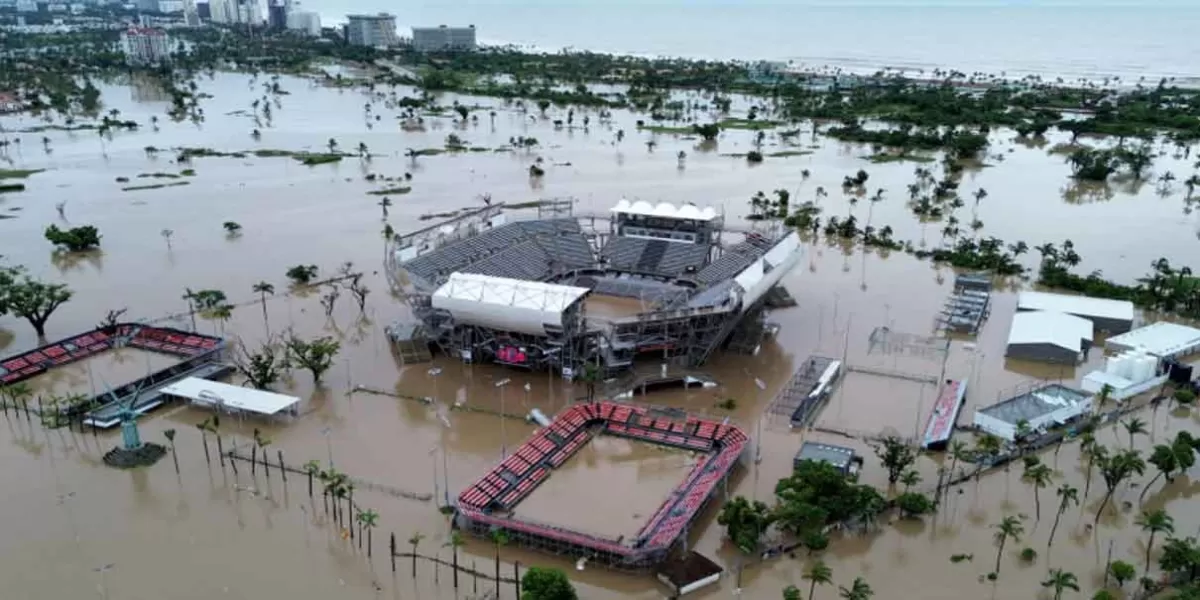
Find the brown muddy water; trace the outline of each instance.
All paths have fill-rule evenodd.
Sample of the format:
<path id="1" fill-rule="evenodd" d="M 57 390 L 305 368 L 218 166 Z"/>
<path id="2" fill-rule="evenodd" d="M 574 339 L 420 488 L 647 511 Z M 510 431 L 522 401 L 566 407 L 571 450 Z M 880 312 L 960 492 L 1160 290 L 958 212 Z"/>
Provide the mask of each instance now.
<path id="1" fill-rule="evenodd" d="M 0 254 L 42 277 L 68 283 L 77 294 L 48 323 L 51 339 L 93 327 L 109 309 L 127 308 L 133 320 L 185 312 L 184 289 L 221 289 L 243 306 L 225 323 L 200 319 L 198 328 L 255 343 L 269 331 L 338 336 L 344 348 L 320 389 L 305 372 L 294 372 L 279 388 L 305 398 L 301 417 L 280 425 L 227 419 L 221 435 L 246 450 L 256 427 L 295 465 L 314 458 L 391 489 L 438 497 L 453 496 L 534 430 L 531 425 L 457 407 L 522 414 L 535 407 L 554 412 L 580 392 L 553 377 L 439 360 L 440 376 L 425 366 L 399 367 L 381 329 L 406 313 L 381 276 L 383 219 L 368 172 L 394 178 L 412 172 L 412 193 L 394 196 L 387 221 L 399 232 L 421 226 L 419 215 L 479 204 L 481 193 L 506 202 L 573 195 L 580 211 L 602 212 L 622 196 L 723 206 L 733 222 L 755 191 L 787 188 L 804 201 L 824 186 L 826 214 L 852 214 L 895 229 L 897 238 L 940 244 L 940 223 L 919 224 L 904 205 L 913 163 L 868 164 L 870 149 L 818 138 L 812 154 L 750 164 L 726 155 L 751 149 L 753 133 L 727 130 L 715 150 L 697 148 L 695 140 L 636 132 L 634 115 L 616 112 L 613 124 L 561 130 L 485 98 L 462 101 L 497 108 L 494 130 L 484 108 L 476 125 L 429 117 L 423 131 L 401 131 L 394 110 L 373 102 L 372 117 L 363 116 L 367 95 L 286 78 L 273 121 L 255 142 L 246 112 L 262 87 L 241 74 L 203 80 L 205 123 L 170 123 L 165 99 L 142 86 L 105 86 L 105 104 L 144 124 L 158 114 L 160 126 L 102 139 L 93 132 L 12 133 L 40 123 L 29 117 L 5 117 L 0 124 L 23 142 L 9 146 L 4 168 L 47 168 L 27 180 L 28 191 L 1 196 Z M 432 502 L 361 488 L 355 500 L 380 512 L 372 561 L 328 521 L 320 500 L 310 501 L 303 480 L 206 465 L 197 424 L 207 412 L 177 406 L 142 420 L 144 438 L 164 442 L 163 430 L 177 429 L 178 476 L 169 459 L 143 472 L 113 472 L 99 461 L 118 437 L 45 430 L 10 415 L 0 429 L 4 516 L 0 518 L 0 576 L 7 598 L 456 598 L 449 574 L 421 565 L 415 582 L 403 562 L 394 576 L 385 557 L 389 531 L 401 544 L 417 531 L 427 536 L 418 549 L 447 557 L 448 523 Z M 1200 515 L 1187 507 L 1196 489 L 1189 476 L 1152 490 L 1139 507 L 1140 481 L 1116 491 L 1117 514 L 1086 531 L 1102 495 L 1095 482 L 1082 510 L 1068 511 L 1053 549 L 1044 551 L 1054 504 L 1052 489 L 1042 490 L 1042 518 L 1036 523 L 1031 488 L 1003 470 L 952 490 L 941 512 L 923 521 L 887 523 L 871 536 L 838 538 L 825 554 L 839 585 L 862 575 L 882 598 L 1030 598 L 1050 567 L 1075 572 L 1087 594 L 1099 587 L 1106 554 L 1141 565 L 1145 538 L 1132 523 L 1139 508 L 1170 508 L 1182 535 L 1197 531 Z M 774 314 L 783 330 L 757 357 L 720 356 L 706 369 L 720 385 L 653 394 L 649 401 L 734 420 L 761 439 L 762 461 L 736 477 L 731 492 L 767 499 L 805 437 L 856 447 L 868 456 L 863 480 L 884 486 L 886 475 L 864 442 L 828 433 L 791 432 L 765 409 L 799 362 L 813 353 L 842 358 L 849 364 L 937 377 L 941 360 L 868 351 L 868 336 L 876 326 L 928 335 L 954 272 L 904 255 L 819 243 L 785 282 L 800 305 Z M 1080 268 L 1129 282 L 1161 255 L 1180 263 L 1196 253 L 1197 222 L 1177 191 L 1164 197 L 1148 186 L 1117 185 L 1082 202 L 1061 158 L 1011 142 L 1012 132 L 994 132 L 990 166 L 966 173 L 959 219 L 984 221 L 981 234 L 1034 244 L 1071 238 L 1084 259 Z M 625 531 L 633 516 L 652 511 L 686 468 L 686 458 L 640 450 L 628 441 L 600 440 L 521 507 L 549 521 L 589 514 L 574 526 Z M 935 393 L 930 384 L 852 373 L 820 419 L 831 428 L 911 436 L 923 423 Z M 989 405 L 1010 388 L 1040 379 L 1076 382 L 1092 366 L 1058 369 L 1004 362 L 1003 345 L 1016 298 L 1006 291 L 976 341 L 954 341 L 944 368 L 947 377 L 971 377 L 970 406 Z M 180 171 L 170 151 L 147 157 L 145 146 L 322 150 L 331 137 L 348 151 L 364 141 L 374 158 L 308 168 L 288 158 L 199 158 L 187 185 L 129 192 L 115 178 Z M 289 294 L 284 272 L 291 264 L 315 263 L 328 275 L 346 260 L 365 270 L 372 292 L 363 315 L 346 294 L 326 319 L 315 294 Z M 618 575 L 504 547 L 502 560 L 566 568 L 585 598 L 659 598 L 664 592 L 651 578 Z M 748 598 L 773 598 L 789 583 L 801 584 L 805 556 L 747 567 L 741 587 Z M 45 226 L 61 221 L 98 226 L 104 250 L 82 257 L 55 256 L 41 236 Z M 499 148 L 514 136 L 536 136 L 544 146 L 535 152 L 458 154 L 406 159 L 404 149 L 439 147 L 451 132 L 477 147 Z M 998 585 L 979 581 L 996 559 L 990 525 L 1017 513 L 1027 515 L 1025 540 L 1007 546 Z M 694 548 L 734 565 L 737 557 L 723 542 L 713 506 L 692 533 Z M 1154 434 L 1135 440 L 1142 447 L 1196 424 L 1196 416 L 1164 409 L 1143 414 Z M 839 191 L 841 178 L 861 168 L 871 173 L 868 187 L 886 189 L 884 202 L 851 204 Z M 0 323 L 0 343 L 7 354 L 37 344 L 29 325 L 6 316 Z M 1062 480 L 1084 487 L 1077 446 L 1046 455 Z M 462 559 L 487 571 L 494 551 L 489 543 L 470 539 Z M 250 288 L 262 279 L 277 285 L 265 316 Z M 1154 168 L 1186 179 L 1186 161 L 1163 155 Z M 434 399 L 431 404 L 352 390 L 359 386 Z M 115 377 L 141 373 L 145 360 L 136 358 L 109 371 Z M 922 457 L 917 468 L 931 486 L 940 458 Z M 698 597 L 723 597 L 734 593 L 733 577 Z M 530 181 L 528 167 L 543 156 L 546 176 Z M 1040 550 L 1032 565 L 1016 559 L 1024 545 Z M 227 237 L 222 222 L 240 222 L 243 235 Z M 1099 437 L 1111 445 L 1129 443 L 1114 430 Z M 990 193 L 976 208 L 969 198 L 978 186 Z M 972 554 L 975 560 L 952 565 L 953 554 Z M 726 397 L 738 400 L 732 412 L 717 407 Z M 469 576 L 458 596 L 473 595 Z M 769 152 L 785 149 L 768 135 Z M 77 372 L 63 380 L 85 386 Z"/>

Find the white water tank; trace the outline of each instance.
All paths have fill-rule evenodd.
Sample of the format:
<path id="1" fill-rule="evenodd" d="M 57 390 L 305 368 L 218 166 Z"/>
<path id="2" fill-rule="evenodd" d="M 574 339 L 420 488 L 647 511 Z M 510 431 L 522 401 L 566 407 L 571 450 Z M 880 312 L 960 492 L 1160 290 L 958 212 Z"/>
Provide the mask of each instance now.
<path id="1" fill-rule="evenodd" d="M 1142 355 L 1138 360 L 1138 381 L 1145 381 L 1154 377 L 1156 369 L 1156 361 L 1155 357 L 1148 355 Z"/>
<path id="2" fill-rule="evenodd" d="M 1121 377 L 1127 379 L 1133 379 L 1134 375 L 1135 361 L 1134 357 L 1127 353 L 1123 353 L 1119 359 L 1119 370 L 1117 374 Z"/>
<path id="3" fill-rule="evenodd" d="M 1111 356 L 1106 358 L 1105 373 L 1109 375 L 1119 376 L 1119 356 Z"/>

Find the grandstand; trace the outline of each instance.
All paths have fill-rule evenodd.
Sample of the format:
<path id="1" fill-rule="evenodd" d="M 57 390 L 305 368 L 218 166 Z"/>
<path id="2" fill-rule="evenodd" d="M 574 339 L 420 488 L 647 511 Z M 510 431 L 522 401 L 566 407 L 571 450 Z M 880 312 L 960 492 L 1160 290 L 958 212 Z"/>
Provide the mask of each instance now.
<path id="1" fill-rule="evenodd" d="M 386 256 L 386 270 L 394 290 L 406 300 L 419 324 L 418 334 L 443 352 L 469 362 L 487 361 L 526 368 L 556 370 L 569 379 L 590 364 L 610 375 L 631 367 L 639 355 L 649 353 L 693 367 L 701 365 L 719 348 L 754 351 L 768 333 L 763 299 L 798 261 L 802 250 L 797 234 L 784 231 L 751 231 L 731 246 L 723 243 L 724 217 L 710 208 L 621 201 L 609 211 L 607 232 L 596 228 L 595 221 L 575 218 L 570 200 L 542 202 L 535 219 L 510 222 L 502 204 L 482 207 L 418 231 L 392 237 Z M 586 313 L 587 296 L 631 298 L 642 302 L 640 314 L 619 316 Z"/>
<path id="2" fill-rule="evenodd" d="M 725 482 L 748 445 L 748 437 L 736 426 L 687 415 L 677 409 L 665 409 L 602 401 L 571 406 L 526 441 L 519 449 L 459 494 L 457 504 L 458 526 L 474 534 L 485 537 L 498 528 L 508 534 L 510 543 L 559 555 L 584 558 L 619 570 L 638 571 L 650 569 L 664 561 L 678 544 L 685 542 L 688 530 L 720 485 Z M 704 454 L 704 458 L 689 472 L 632 539 L 610 538 L 513 516 L 512 510 L 583 446 L 599 435 L 620 436 Z"/>

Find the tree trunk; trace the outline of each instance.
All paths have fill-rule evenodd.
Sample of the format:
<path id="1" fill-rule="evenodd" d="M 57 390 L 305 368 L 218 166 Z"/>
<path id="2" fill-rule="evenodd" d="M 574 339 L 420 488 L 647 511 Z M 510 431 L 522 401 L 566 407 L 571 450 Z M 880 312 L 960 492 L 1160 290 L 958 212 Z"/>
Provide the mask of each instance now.
<path id="1" fill-rule="evenodd" d="M 394 532 L 391 532 L 389 540 L 389 552 L 391 564 L 391 569 L 394 574 L 396 571 L 396 541 Z"/>
<path id="2" fill-rule="evenodd" d="M 210 453 L 207 444 L 206 434 L 202 433 L 202 443 L 204 448 L 204 452 L 207 464 L 211 465 Z"/>
<path id="3" fill-rule="evenodd" d="M 1150 566 L 1151 557 L 1156 531 L 1151 531 L 1147 544 L 1145 560 L 1145 565 L 1143 574 L 1143 578 L 1147 578 Z"/>
<path id="4" fill-rule="evenodd" d="M 252 446 L 251 462 L 252 470 L 252 478 L 256 473 L 257 448 L 257 443 Z"/>
<path id="5" fill-rule="evenodd" d="M 313 496 L 313 475 L 312 471 L 308 471 L 307 475 L 308 479 L 308 495 L 310 496 L 310 500 Z"/>
<path id="6" fill-rule="evenodd" d="M 174 442 L 172 439 L 171 444 L 171 453 L 173 458 L 174 464 L 175 469 L 178 475 L 180 474 L 180 470 Z"/>
<path id="7" fill-rule="evenodd" d="M 372 530 L 371 526 L 366 528 L 367 544 L 367 548 L 368 558 L 372 558 L 372 540 L 373 542 L 372 534 Z"/>
<path id="8" fill-rule="evenodd" d="M 1110 499 L 1112 494 L 1115 489 L 1115 487 L 1107 491 L 1099 508 L 1094 519 L 1093 528 L 1097 525 L 1100 518 Z"/>
<path id="9" fill-rule="evenodd" d="M 264 464 L 264 471 L 265 477 L 270 478 L 269 471 L 269 459 L 266 448 L 264 446 L 262 453 L 263 460 Z"/>
<path id="10" fill-rule="evenodd" d="M 282 450 L 281 449 L 277 451 L 279 462 L 279 467 L 281 474 L 282 480 L 286 485 L 287 477 L 287 470 L 285 466 Z"/>
<path id="11" fill-rule="evenodd" d="M 218 450 L 220 464 L 224 467 L 224 457 L 223 444 L 222 437 L 218 434 L 217 436 Z"/>
<path id="12" fill-rule="evenodd" d="M 1062 515 L 1066 508 L 1066 504 L 1064 501 L 1060 506 L 1057 512 L 1048 540 L 1048 548 L 1052 547 L 1053 540 Z"/>
<path id="13" fill-rule="evenodd" d="M 1035 503 L 1035 523 L 1040 522 L 1040 498 L 1039 489 L 1036 485 L 1034 489 Z"/>
<path id="14" fill-rule="evenodd" d="M 1085 488 L 1084 492 L 1083 499 L 1086 500 L 1090 489 L 1090 484 L 1092 479 L 1092 475 L 1093 459 L 1089 457 L 1086 468 L 1085 483 Z"/>
<path id="15" fill-rule="evenodd" d="M 1006 541 L 1006 537 L 1002 537 L 1000 542 L 997 554 L 994 572 L 998 577 L 1000 570 L 1002 555 L 1004 547 Z"/>
<path id="16" fill-rule="evenodd" d="M 415 544 L 412 551 L 412 576 L 415 580 L 416 574 L 417 556 L 416 552 L 417 548 Z"/>
<path id="17" fill-rule="evenodd" d="M 1163 475 L 1163 471 L 1159 471 L 1144 487 L 1143 490 L 1139 496 L 1139 504 L 1144 498 L 1144 497 L 1150 488 L 1157 480 L 1157 479 Z"/>
<path id="18" fill-rule="evenodd" d="M 500 579 L 500 566 L 499 545 L 496 546 L 495 561 L 495 582 L 496 586 L 497 594 L 499 594 Z"/>
<path id="19" fill-rule="evenodd" d="M 453 584 L 455 589 L 457 590 L 459 586 L 458 559 L 458 546 L 454 545 L 452 548 L 453 554 L 452 561 L 453 559 Z"/>
<path id="20" fill-rule="evenodd" d="M 323 501 L 325 512 L 328 516 L 329 513 L 328 494 L 328 493 L 324 491 L 323 492 Z"/>
<path id="21" fill-rule="evenodd" d="M 39 340 L 45 338 L 45 328 L 46 318 L 40 319 L 29 317 L 27 318 L 34 330 Z"/>

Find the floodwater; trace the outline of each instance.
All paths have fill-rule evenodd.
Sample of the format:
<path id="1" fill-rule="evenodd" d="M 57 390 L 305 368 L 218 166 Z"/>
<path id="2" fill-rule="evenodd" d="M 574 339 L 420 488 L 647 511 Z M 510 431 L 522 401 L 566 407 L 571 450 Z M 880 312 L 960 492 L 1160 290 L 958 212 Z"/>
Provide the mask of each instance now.
<path id="1" fill-rule="evenodd" d="M 105 105 L 143 123 L 158 114 L 159 126 L 103 139 L 91 131 L 27 133 L 7 149 L 5 168 L 47 168 L 27 180 L 28 192 L 0 195 L 0 254 L 44 278 L 67 283 L 77 295 L 48 322 L 51 339 L 91 328 L 111 309 L 127 308 L 130 320 L 186 313 L 185 289 L 221 289 L 239 306 L 228 323 L 198 318 L 197 328 L 255 346 L 270 334 L 335 335 L 343 349 L 319 388 L 307 372 L 294 371 L 277 388 L 306 399 L 304 415 L 284 423 L 223 419 L 222 442 L 247 450 L 256 427 L 290 465 L 318 459 L 379 486 L 359 488 L 355 500 L 381 514 L 372 561 L 328 521 L 321 499 L 310 500 L 303 479 L 207 464 L 197 425 L 208 413 L 178 406 L 142 420 L 143 438 L 165 442 L 164 430 L 175 428 L 179 475 L 168 458 L 150 470 L 114 473 L 99 460 L 119 437 L 44 430 L 10 414 L 0 429 L 1 500 L 0 573 L 7 598 L 349 598 L 455 598 L 449 574 L 421 565 L 415 583 L 402 561 L 394 576 L 385 557 L 388 533 L 394 532 L 401 547 L 416 532 L 426 535 L 418 550 L 447 556 L 448 522 L 426 498 L 452 497 L 533 432 L 531 425 L 493 415 L 558 410 L 583 392 L 552 376 L 446 361 L 402 367 L 389 349 L 381 328 L 406 314 L 381 275 L 383 214 L 366 174 L 413 175 L 410 194 L 394 196 L 387 220 L 398 232 L 418 228 L 422 214 L 479 204 L 482 193 L 505 203 L 574 195 L 579 212 L 603 212 L 621 196 L 719 206 L 734 223 L 755 191 L 785 188 L 804 201 L 823 186 L 825 212 L 894 227 L 897 238 L 939 244 L 941 224 L 919 224 L 903 202 L 913 163 L 870 164 L 860 158 L 871 149 L 817 138 L 812 154 L 751 165 L 727 155 L 752 148 L 752 132 L 724 132 L 715 151 L 696 147 L 696 140 L 638 133 L 634 115 L 618 111 L 612 123 L 561 129 L 490 99 L 461 100 L 497 110 L 494 130 L 483 107 L 475 124 L 428 117 L 423 131 L 401 131 L 394 111 L 375 101 L 365 117 L 366 94 L 285 78 L 273 121 L 255 142 L 247 111 L 263 87 L 244 75 L 222 74 L 201 81 L 205 123 L 171 123 L 164 98 L 141 86 L 104 86 Z M 804 438 L 848 445 L 867 455 L 863 481 L 883 486 L 887 477 L 865 442 L 829 433 L 800 433 L 761 415 L 800 361 L 813 353 L 842 358 L 851 365 L 936 377 L 971 378 L 969 408 L 991 404 L 1008 390 L 1041 379 L 1077 382 L 1102 356 L 1075 370 L 1006 363 L 1002 351 L 1016 295 L 998 293 L 991 317 L 976 340 L 953 342 L 947 355 L 872 349 L 867 339 L 876 326 L 926 336 L 954 278 L 952 270 L 906 256 L 820 242 L 785 282 L 799 306 L 772 314 L 782 332 L 756 356 L 719 356 L 705 369 L 720 385 L 652 394 L 646 401 L 736 421 L 759 440 L 762 460 L 735 477 L 730 492 L 767 500 Z M 1045 552 L 1053 492 L 1042 489 L 1042 518 L 1035 524 L 1033 494 L 1017 474 L 1000 471 L 952 491 L 941 513 L 922 522 L 887 523 L 870 536 L 838 538 L 824 555 L 840 585 L 862 576 L 884 597 L 1024 599 L 1036 594 L 1049 567 L 1071 570 L 1088 593 L 1097 588 L 1106 556 L 1141 564 L 1145 540 L 1132 523 L 1138 508 L 1167 507 L 1182 534 L 1197 530 L 1200 516 L 1183 508 L 1196 489 L 1186 475 L 1137 499 L 1149 475 L 1115 493 L 1117 513 L 1086 531 L 1101 497 L 1096 481 L 1082 509 L 1068 510 L 1053 548 Z M 1183 262 L 1196 251 L 1197 215 L 1186 212 L 1181 189 L 1160 196 L 1153 185 L 1119 185 L 1087 202 L 1074 201 L 1062 158 L 1012 142 L 1012 132 L 994 132 L 989 166 L 965 174 L 960 221 L 983 220 L 981 234 L 1036 244 L 1071 238 L 1084 259 L 1079 268 L 1129 282 L 1161 255 Z M 821 418 L 856 433 L 917 431 L 934 396 L 932 386 L 852 372 Z M 319 150 L 332 138 L 346 150 L 366 142 L 374 158 L 308 168 L 288 158 L 197 158 L 186 186 L 125 192 L 115 178 L 181 170 L 170 151 L 147 157 L 145 146 Z M 585 492 L 596 505 L 657 506 L 676 480 L 668 461 L 612 466 L 621 459 L 599 455 L 596 476 L 578 476 L 563 503 Z M 663 591 L 651 578 L 618 575 L 507 547 L 499 549 L 503 563 L 554 565 L 568 570 L 585 598 L 659 598 Z M 327 319 L 315 293 L 290 293 L 283 273 L 294 264 L 316 264 L 328 276 L 347 260 L 363 270 L 371 293 L 362 312 L 345 293 Z M 98 226 L 104 249 L 79 260 L 62 260 L 41 237 L 45 226 L 60 221 Z M 748 597 L 769 598 L 800 578 L 806 558 L 785 558 L 747 568 L 740 584 Z M 404 158 L 405 148 L 441 147 L 450 132 L 477 146 L 497 148 L 515 136 L 536 136 L 544 145 L 537 151 Z M 996 558 L 990 525 L 1017 513 L 1028 515 L 1026 540 L 1006 547 L 999 585 L 979 582 Z M 733 567 L 738 558 L 723 542 L 714 504 L 693 530 L 691 546 Z M 1196 415 L 1164 408 L 1143 414 L 1154 434 L 1134 440 L 1142 449 L 1180 429 L 1196 429 Z M 861 168 L 871 173 L 868 187 L 886 190 L 882 203 L 852 202 L 839 191 L 841 178 Z M 37 345 L 30 326 L 9 316 L 0 321 L 7 354 Z M 1077 446 L 1067 443 L 1051 461 L 1065 482 L 1084 487 Z M 495 551 L 489 542 L 470 540 L 461 557 L 486 571 Z M 1167 152 L 1154 166 L 1184 179 L 1191 166 Z M 276 285 L 264 312 L 250 286 L 260 280 Z M 941 459 L 922 457 L 916 467 L 931 486 Z M 0 119 L 8 132 L 38 125 L 31 117 Z M 736 587 L 732 576 L 700 597 L 724 597 Z M 1024 545 L 1040 550 L 1039 560 L 1025 566 L 1015 556 Z M 541 155 L 547 175 L 531 182 L 527 168 Z M 221 227 L 226 220 L 242 224 L 242 235 L 230 238 Z M 1105 444 L 1128 444 L 1115 430 L 1099 435 Z M 990 195 L 973 207 L 970 193 L 982 186 Z M 190 328 L 190 319 L 176 316 L 163 324 Z M 972 554 L 975 560 L 952 565 L 953 554 Z M 784 148 L 768 135 L 769 152 Z M 469 579 L 458 595 L 472 595 Z"/>
<path id="2" fill-rule="evenodd" d="M 670 493 L 686 476 L 696 464 L 693 453 L 668 449 L 658 445 L 612 436 L 602 435 L 594 438 L 554 472 L 550 478 L 517 506 L 514 512 L 517 516 L 610 538 L 633 539 L 651 516 L 659 509 Z M 622 495 L 619 502 L 594 502 L 595 489 L 590 482 L 603 481 L 610 490 L 637 490 L 637 493 Z"/>
<path id="3" fill-rule="evenodd" d="M 179 362 L 177 357 L 138 348 L 126 347 L 106 351 L 53 369 L 25 381 L 36 395 L 61 397 L 77 394 L 93 396 L 171 366 Z"/>
<path id="4" fill-rule="evenodd" d="M 649 309 L 640 299 L 601 295 L 589 295 L 585 300 L 585 310 L 587 316 L 611 319 L 632 316 L 645 312 Z"/>

